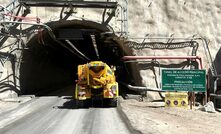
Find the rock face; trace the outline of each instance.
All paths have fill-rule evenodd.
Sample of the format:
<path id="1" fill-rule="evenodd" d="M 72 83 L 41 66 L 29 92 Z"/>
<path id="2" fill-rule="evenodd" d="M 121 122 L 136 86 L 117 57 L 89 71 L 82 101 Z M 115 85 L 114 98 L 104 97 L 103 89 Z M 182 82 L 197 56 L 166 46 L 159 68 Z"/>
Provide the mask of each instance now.
<path id="1" fill-rule="evenodd" d="M 218 0 L 210 1 L 203 0 L 199 2 L 200 1 L 194 0 L 166 0 L 168 1 L 160 0 L 156 1 L 150 0 L 146 1 L 140 0 L 134 0 L 129 2 L 129 30 L 131 35 L 136 36 L 143 36 L 146 34 L 150 34 L 154 36 L 169 36 L 173 33 L 175 37 L 188 37 L 196 34 L 207 37 L 211 40 L 211 45 L 214 44 L 216 45 L 213 45 L 216 49 L 219 48 L 219 44 L 221 43 L 221 33 L 216 29 L 220 29 L 221 25 L 220 24 L 220 20 L 221 10 L 221 4 Z"/>
<path id="2" fill-rule="evenodd" d="M 174 37 L 191 37 L 194 35 L 205 37 L 210 40 L 209 47 L 211 51 L 212 57 L 215 61 L 216 68 L 218 69 L 218 73 L 221 73 L 220 62 L 220 55 L 221 33 L 220 31 L 221 27 L 221 5 L 220 0 L 215 0 L 211 1 L 205 0 L 197 1 L 199 0 L 156 0 L 158 1 L 150 0 L 128 0 L 128 29 L 130 37 L 143 37 L 147 35 L 150 37 L 168 37 L 172 35 Z M 27 16 L 37 16 L 41 18 L 41 22 L 45 23 L 45 22 L 58 20 L 60 16 L 60 9 L 52 8 L 31 8 L 31 14 Z M 151 69 L 145 68 L 145 66 L 140 66 L 143 67 L 140 72 L 143 79 L 142 81 L 144 85 L 152 87 L 156 87 L 159 82 L 160 77 L 155 75 L 159 73 L 157 66 Z M 102 10 L 96 9 L 75 9 L 77 13 L 72 15 L 69 19 L 74 19 L 78 18 L 82 19 L 86 19 L 100 22 L 102 19 Z M 134 50 L 134 54 L 139 55 L 162 55 L 167 56 L 171 55 L 175 56 L 180 55 L 190 55 L 191 51 L 190 49 L 168 50 L 158 51 L 160 50 L 154 50 L 147 49 L 143 50 Z M 115 32 L 118 32 L 120 29 L 120 24 L 118 20 L 120 16 L 120 12 L 117 13 L 118 18 L 114 19 L 110 22 Z M 204 62 L 204 68 L 208 69 L 209 67 L 205 56 L 202 44 L 199 48 L 198 55 L 202 57 Z M 7 73 L 10 72 L 9 62 L 7 66 L 2 67 L 3 73 L 1 80 L 5 79 L 8 75 Z M 176 61 L 166 60 L 161 62 L 161 64 L 180 64 L 184 61 Z M 9 0 L 1 0 L 0 4 L 6 6 Z M 14 78 L 10 81 L 17 81 L 11 85 L 18 85 L 18 81 Z M 1 49 L 0 52 L 8 52 L 9 49 Z M 9 39 L 4 45 L 5 46 L 11 42 Z M 135 41 L 139 42 L 144 41 L 141 39 Z M 17 75 L 19 79 L 19 72 L 18 70 Z M 121 4 L 123 2 L 120 0 Z"/>

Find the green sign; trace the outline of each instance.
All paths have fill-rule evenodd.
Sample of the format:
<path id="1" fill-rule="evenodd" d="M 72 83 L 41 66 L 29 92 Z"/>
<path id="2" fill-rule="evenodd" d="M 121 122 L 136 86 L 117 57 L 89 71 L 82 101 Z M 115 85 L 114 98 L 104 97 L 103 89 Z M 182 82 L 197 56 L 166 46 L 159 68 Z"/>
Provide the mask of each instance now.
<path id="1" fill-rule="evenodd" d="M 189 70 L 171 69 L 162 69 L 161 73 L 162 79 L 161 78 L 162 86 L 162 90 L 169 91 L 186 91 L 201 92 L 205 92 L 206 90 L 206 71 L 204 70 Z"/>

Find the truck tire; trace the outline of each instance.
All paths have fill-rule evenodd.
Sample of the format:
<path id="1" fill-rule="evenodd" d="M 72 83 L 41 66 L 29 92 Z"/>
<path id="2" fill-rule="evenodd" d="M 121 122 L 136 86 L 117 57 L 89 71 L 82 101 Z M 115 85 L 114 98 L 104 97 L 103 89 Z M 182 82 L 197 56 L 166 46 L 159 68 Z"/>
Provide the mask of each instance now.
<path id="1" fill-rule="evenodd" d="M 89 108 L 91 105 L 91 100 L 89 99 L 85 100 L 76 100 L 76 104 L 77 108 Z"/>
<path id="2" fill-rule="evenodd" d="M 73 99 L 72 104 L 74 109 L 77 108 L 77 100 L 75 99 Z"/>
<path id="3" fill-rule="evenodd" d="M 118 105 L 118 99 L 117 98 L 114 98 L 110 99 L 110 105 L 109 103 L 110 107 L 117 107 Z"/>
<path id="4" fill-rule="evenodd" d="M 84 101 L 80 100 L 76 100 L 76 104 L 77 108 L 84 108 Z"/>

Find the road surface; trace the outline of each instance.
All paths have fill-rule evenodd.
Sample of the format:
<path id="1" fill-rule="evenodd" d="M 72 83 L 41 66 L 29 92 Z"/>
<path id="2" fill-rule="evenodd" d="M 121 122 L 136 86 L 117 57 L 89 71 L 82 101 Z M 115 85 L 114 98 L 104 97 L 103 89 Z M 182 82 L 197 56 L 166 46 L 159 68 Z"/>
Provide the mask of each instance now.
<path id="1" fill-rule="evenodd" d="M 128 134 L 130 133 L 123 121 L 122 121 L 116 108 L 99 108 L 77 109 L 73 109 L 73 104 L 70 97 L 46 96 L 48 97 L 43 97 L 35 98 L 29 102 L 23 104 L 19 107 L 10 111 L 4 113 L 0 113 L 0 134 Z"/>

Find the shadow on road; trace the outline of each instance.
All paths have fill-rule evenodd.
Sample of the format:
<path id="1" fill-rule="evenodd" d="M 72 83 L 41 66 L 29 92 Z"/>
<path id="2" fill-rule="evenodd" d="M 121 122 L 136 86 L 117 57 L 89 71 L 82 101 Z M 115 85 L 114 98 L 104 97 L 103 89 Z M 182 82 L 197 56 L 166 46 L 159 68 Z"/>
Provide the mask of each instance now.
<path id="1" fill-rule="evenodd" d="M 72 97 L 70 96 L 66 97 L 64 97 L 62 98 L 66 101 L 60 106 L 55 106 L 52 108 L 63 109 L 77 109 L 76 103 Z"/>
<path id="2" fill-rule="evenodd" d="M 91 102 L 90 104 L 83 107 L 78 107 L 76 101 L 72 98 L 74 97 L 68 96 L 67 97 L 63 97 L 64 100 L 65 98 L 65 102 L 60 106 L 55 106 L 52 108 L 65 109 L 82 109 L 97 108 L 112 108 L 112 107 L 104 103 L 102 104 L 101 102 L 103 101 L 93 101 L 93 103 Z"/>

